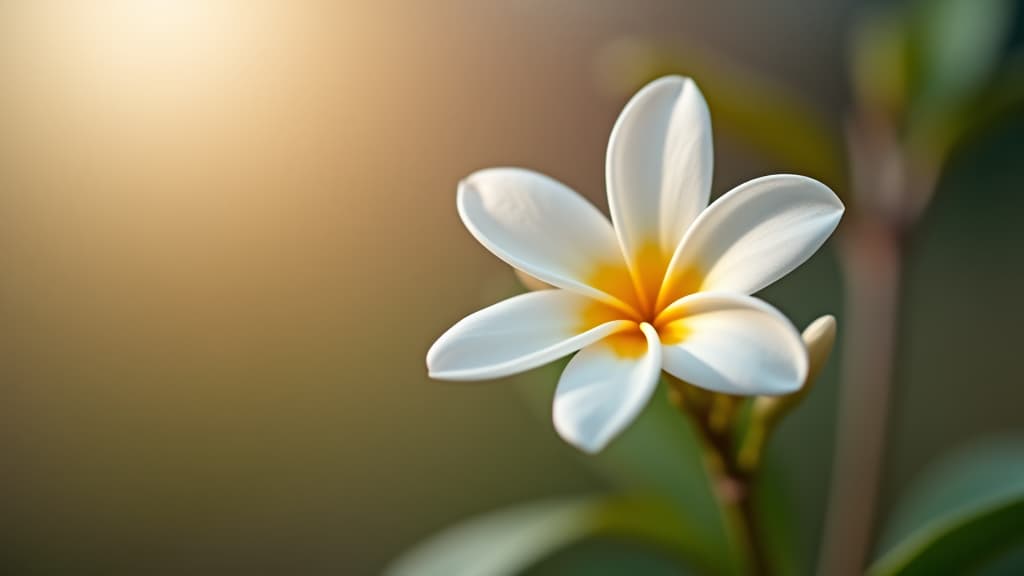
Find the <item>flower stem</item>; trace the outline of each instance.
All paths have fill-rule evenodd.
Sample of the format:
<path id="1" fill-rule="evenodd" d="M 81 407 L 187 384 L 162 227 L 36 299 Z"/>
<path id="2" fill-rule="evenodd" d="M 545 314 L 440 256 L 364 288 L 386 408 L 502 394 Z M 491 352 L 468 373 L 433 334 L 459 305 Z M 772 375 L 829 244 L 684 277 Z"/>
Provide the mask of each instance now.
<path id="1" fill-rule="evenodd" d="M 755 507 L 753 485 L 757 471 L 741 468 L 736 460 L 731 427 L 723 424 L 724 414 L 731 415 L 739 402 L 738 398 L 720 394 L 711 394 L 668 376 L 672 402 L 686 415 L 690 417 L 701 443 L 705 468 L 721 511 L 727 523 L 729 531 L 736 545 L 744 554 L 746 561 L 746 569 L 744 573 L 753 576 L 770 576 L 771 570 L 763 541 L 760 537 Z"/>
<path id="2" fill-rule="evenodd" d="M 728 466 L 724 467 L 714 462 L 722 462 L 720 448 L 713 445 L 705 452 L 711 455 L 706 457 L 707 470 L 713 483 L 718 502 L 725 516 L 734 539 L 738 547 L 742 549 L 747 560 L 746 573 L 755 576 L 769 576 L 771 571 L 763 540 L 759 536 L 757 517 L 753 499 L 753 476 Z"/>

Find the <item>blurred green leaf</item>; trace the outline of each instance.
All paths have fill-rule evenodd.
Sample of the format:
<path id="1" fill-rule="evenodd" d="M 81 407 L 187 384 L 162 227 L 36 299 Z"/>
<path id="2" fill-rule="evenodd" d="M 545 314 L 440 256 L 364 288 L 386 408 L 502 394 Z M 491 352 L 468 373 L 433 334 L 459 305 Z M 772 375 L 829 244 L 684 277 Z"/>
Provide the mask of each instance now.
<path id="1" fill-rule="evenodd" d="M 1012 60 L 982 89 L 963 105 L 931 123 L 908 135 L 908 146 L 919 153 L 923 153 L 935 161 L 943 161 L 954 146 L 975 134 L 998 122 L 1007 115 L 1024 104 L 1024 56 Z"/>
<path id="2" fill-rule="evenodd" d="M 592 497 L 530 504 L 495 512 L 464 522 L 441 532 L 410 550 L 385 570 L 386 576 L 508 576 L 520 573 L 558 550 L 589 537 L 600 535 L 614 535 L 638 539 L 658 545 L 671 552 L 686 552 L 678 549 L 678 543 L 687 539 L 687 529 L 671 506 L 655 499 L 635 498 Z"/>
<path id="3" fill-rule="evenodd" d="M 635 540 L 612 536 L 595 536 L 571 545 L 557 552 L 526 571 L 523 576 L 618 576 L 639 574 L 645 576 L 684 576 L 698 574 L 693 571 L 681 568 L 678 559 L 648 544 Z"/>
<path id="4" fill-rule="evenodd" d="M 889 4 L 864 11 L 851 34 L 851 69 L 858 100 L 870 109 L 883 110 L 905 131 L 909 147 L 922 159 L 936 165 L 942 161 L 966 125 L 970 125 L 978 108 L 977 102 L 997 74 L 1012 25 L 1015 6 L 1013 0 L 920 0 L 907 4 Z"/>
<path id="5" fill-rule="evenodd" d="M 995 71 L 1012 25 L 1014 4 L 1012 0 L 929 0 L 916 3 L 913 43 L 918 79 L 918 95 L 915 99 L 915 110 L 925 114 L 943 114 L 981 86 Z"/>
<path id="6" fill-rule="evenodd" d="M 1024 544 L 1016 547 L 1011 551 L 995 559 L 981 569 L 978 576 L 1019 576 L 1024 573 Z"/>
<path id="7" fill-rule="evenodd" d="M 810 561 L 809 557 L 798 556 L 796 515 L 783 472 L 772 460 L 766 458 L 754 488 L 759 533 L 764 540 L 769 561 L 773 567 L 772 574 L 779 576 L 795 576 L 809 573 L 806 563 Z"/>
<path id="8" fill-rule="evenodd" d="M 908 19 L 905 15 L 902 5 L 871 6 L 860 14 L 850 33 L 850 63 L 853 87 L 858 101 L 868 108 L 883 110 L 891 116 L 901 115 L 907 106 L 911 90 L 911 44 Z"/>
<path id="9" fill-rule="evenodd" d="M 937 466 L 901 505 L 891 519 L 883 541 L 884 554 L 871 566 L 869 573 L 876 576 L 943 574 L 961 574 L 975 570 L 1016 544 L 1024 542 L 1024 441 L 1014 440 L 989 444 L 954 456 Z"/>
<path id="10" fill-rule="evenodd" d="M 618 94 L 630 94 L 646 82 L 667 74 L 682 74 L 694 78 L 707 99 L 715 128 L 727 132 L 759 153 L 779 164 L 781 170 L 804 174 L 821 180 L 842 196 L 846 181 L 842 136 L 837 129 L 824 122 L 811 105 L 796 94 L 765 76 L 692 49 L 684 51 L 668 50 L 639 38 L 625 37 L 609 45 L 598 62 L 598 73 L 606 87 Z"/>

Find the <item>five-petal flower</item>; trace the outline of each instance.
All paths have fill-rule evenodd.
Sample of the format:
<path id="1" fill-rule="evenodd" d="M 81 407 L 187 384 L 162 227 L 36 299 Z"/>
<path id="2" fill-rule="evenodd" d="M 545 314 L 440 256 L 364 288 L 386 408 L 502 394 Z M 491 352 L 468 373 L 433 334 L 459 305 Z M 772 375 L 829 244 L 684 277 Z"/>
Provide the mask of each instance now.
<path id="1" fill-rule="evenodd" d="M 767 176 L 739 185 L 708 206 L 713 159 L 710 117 L 705 100 L 692 79 L 673 76 L 653 81 L 631 99 L 613 128 L 608 148 L 606 174 L 611 223 L 597 208 L 566 186 L 542 174 L 514 167 L 477 171 L 459 184 L 457 203 L 459 214 L 472 235 L 499 258 L 526 274 L 556 288 L 518 295 L 468 316 L 439 337 L 426 356 L 430 377 L 448 380 L 486 380 L 525 371 L 578 351 L 561 374 L 554 401 L 553 422 L 563 439 L 590 453 L 601 449 L 636 418 L 655 390 L 661 371 L 707 390 L 736 395 L 777 395 L 795 391 L 804 383 L 808 357 L 799 333 L 779 311 L 751 295 L 780 278 L 810 257 L 832 233 L 844 212 L 843 204 L 824 184 L 795 174 Z"/>

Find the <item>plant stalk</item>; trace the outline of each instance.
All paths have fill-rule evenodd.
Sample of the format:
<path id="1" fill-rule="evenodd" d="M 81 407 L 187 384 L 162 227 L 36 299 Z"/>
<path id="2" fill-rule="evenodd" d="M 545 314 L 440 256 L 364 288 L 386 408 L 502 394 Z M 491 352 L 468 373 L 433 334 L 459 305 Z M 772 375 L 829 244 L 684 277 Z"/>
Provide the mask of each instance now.
<path id="1" fill-rule="evenodd" d="M 818 573 L 831 576 L 854 576 L 862 573 L 872 546 L 883 460 L 897 339 L 905 230 L 911 225 L 919 211 L 911 209 L 911 191 L 932 181 L 912 166 L 893 126 L 886 119 L 864 113 L 854 119 L 849 131 L 850 165 L 856 212 L 848 218 L 838 239 L 844 281 L 844 334 L 840 374 L 837 434 L 824 538 Z"/>
<path id="2" fill-rule="evenodd" d="M 737 406 L 739 399 L 730 396 L 705 392 L 677 379 L 669 377 L 672 401 L 692 422 L 702 445 L 705 467 L 720 508 L 725 518 L 734 541 L 743 552 L 746 560 L 746 574 L 753 576 L 771 576 L 771 569 L 764 543 L 759 533 L 758 522 L 753 495 L 756 470 L 747 470 L 740 467 L 736 459 L 731 426 L 723 425 L 723 413 L 731 415 Z"/>
<path id="3" fill-rule="evenodd" d="M 850 227 L 841 244 L 846 281 L 845 330 L 841 367 L 838 428 L 823 552 L 819 573 L 838 576 L 853 576 L 861 573 L 870 551 L 885 444 L 897 324 L 901 254 L 900 239 L 890 231 L 862 222 Z"/>

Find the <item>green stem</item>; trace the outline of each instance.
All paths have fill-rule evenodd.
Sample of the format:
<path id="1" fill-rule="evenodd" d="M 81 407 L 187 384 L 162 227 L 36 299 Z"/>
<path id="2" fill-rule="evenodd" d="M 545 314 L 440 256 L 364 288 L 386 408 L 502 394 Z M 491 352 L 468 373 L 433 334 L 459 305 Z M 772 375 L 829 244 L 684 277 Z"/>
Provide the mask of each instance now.
<path id="1" fill-rule="evenodd" d="M 746 558 L 746 573 L 752 576 L 770 576 L 771 570 L 763 540 L 760 538 L 753 496 L 753 487 L 756 471 L 740 467 L 735 457 L 731 426 L 724 424 L 726 420 L 730 421 L 738 402 L 737 398 L 705 392 L 673 378 L 669 378 L 673 403 L 691 419 L 703 449 L 705 467 L 717 500 L 733 539 Z"/>

